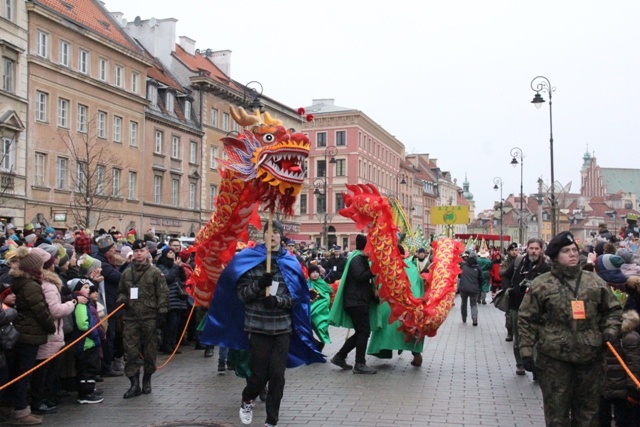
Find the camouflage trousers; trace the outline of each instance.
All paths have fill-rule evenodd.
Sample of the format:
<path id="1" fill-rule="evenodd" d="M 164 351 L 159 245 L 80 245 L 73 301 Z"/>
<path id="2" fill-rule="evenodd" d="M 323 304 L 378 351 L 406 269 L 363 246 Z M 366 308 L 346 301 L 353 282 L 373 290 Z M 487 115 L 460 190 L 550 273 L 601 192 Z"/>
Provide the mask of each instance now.
<path id="1" fill-rule="evenodd" d="M 535 360 L 537 374 L 543 397 L 546 426 L 554 427 L 599 427 L 599 411 L 600 397 L 603 391 L 604 383 L 604 360 L 599 360 L 589 364 L 576 364 L 557 360 L 539 353 Z"/>
<path id="2" fill-rule="evenodd" d="M 138 375 L 140 370 L 140 361 L 143 360 L 144 369 L 144 373 L 151 374 L 156 371 L 156 358 L 158 350 L 158 339 L 156 323 L 156 319 L 149 319 L 145 320 L 124 320 L 123 342 L 126 357 L 125 372 L 126 376 L 130 377 Z"/>

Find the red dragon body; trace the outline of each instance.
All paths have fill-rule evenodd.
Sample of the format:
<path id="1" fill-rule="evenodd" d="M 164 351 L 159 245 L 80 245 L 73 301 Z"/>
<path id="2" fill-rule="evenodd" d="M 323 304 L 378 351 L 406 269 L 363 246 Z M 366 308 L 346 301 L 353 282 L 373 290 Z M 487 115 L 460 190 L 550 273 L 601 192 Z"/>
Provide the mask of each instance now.
<path id="1" fill-rule="evenodd" d="M 353 194 L 344 194 L 345 207 L 339 211 L 340 215 L 350 218 L 356 223 L 356 227 L 361 230 L 367 229 L 367 248 L 372 270 L 376 277 L 380 297 L 389 303 L 391 308 L 390 323 L 400 319 L 401 325 L 400 329 L 408 340 L 413 338 L 420 339 L 425 336 L 434 337 L 438 328 L 444 321 L 453 305 L 459 268 L 460 255 L 464 250 L 464 245 L 449 238 L 433 242 L 433 261 L 427 280 L 424 296 L 420 298 L 413 297 L 410 290 L 410 283 L 404 268 L 404 263 L 398 248 L 397 228 L 393 222 L 391 209 L 387 198 L 382 196 L 372 184 L 346 185 Z"/>

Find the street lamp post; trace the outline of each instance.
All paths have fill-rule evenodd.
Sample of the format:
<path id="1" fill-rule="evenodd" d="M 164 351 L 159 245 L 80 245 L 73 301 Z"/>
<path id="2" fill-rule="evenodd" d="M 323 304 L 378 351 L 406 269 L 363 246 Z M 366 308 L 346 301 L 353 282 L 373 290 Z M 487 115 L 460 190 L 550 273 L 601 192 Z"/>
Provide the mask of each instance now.
<path id="1" fill-rule="evenodd" d="M 545 76 L 536 76 L 531 82 L 531 87 L 536 93 L 531 103 L 533 103 L 536 108 L 540 108 L 545 101 L 540 92 L 547 92 L 549 96 L 550 137 L 550 190 L 551 217 L 552 225 L 552 237 L 556 235 L 557 231 L 557 218 L 555 192 L 554 163 L 554 158 L 552 118 L 552 93 L 556 90 Z"/>
<path id="2" fill-rule="evenodd" d="M 336 164 L 337 162 L 335 158 L 337 151 L 336 147 L 329 146 L 324 149 L 324 166 L 325 164 L 324 176 L 315 178 L 313 183 L 315 195 L 323 197 L 324 204 L 323 221 L 323 244 L 326 245 L 326 249 L 329 250 L 328 239 L 328 203 L 327 194 L 329 164 Z M 316 212 L 317 210 L 317 200 L 316 202 Z M 330 156 L 330 159 L 327 163 L 327 160 Z"/>
<path id="3" fill-rule="evenodd" d="M 503 190 L 503 180 L 499 177 L 495 177 L 493 181 L 494 185 L 493 190 L 500 190 L 500 201 L 499 205 L 500 213 L 500 254 L 503 255 Z"/>
<path id="4" fill-rule="evenodd" d="M 511 165 L 516 166 L 520 163 L 520 204 L 519 227 L 519 239 L 521 244 L 524 244 L 524 224 L 523 191 L 523 171 L 524 155 L 522 150 L 518 147 L 511 148 L 510 155 L 512 156 Z"/>

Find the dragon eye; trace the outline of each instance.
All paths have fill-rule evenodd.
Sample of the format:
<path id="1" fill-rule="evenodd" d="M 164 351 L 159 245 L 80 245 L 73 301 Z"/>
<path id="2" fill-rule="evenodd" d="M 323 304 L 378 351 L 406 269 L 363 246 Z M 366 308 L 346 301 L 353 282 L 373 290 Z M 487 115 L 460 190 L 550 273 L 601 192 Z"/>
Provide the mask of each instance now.
<path id="1" fill-rule="evenodd" d="M 266 143 L 271 143 L 275 142 L 276 136 L 270 133 L 268 133 L 263 135 L 263 141 Z"/>

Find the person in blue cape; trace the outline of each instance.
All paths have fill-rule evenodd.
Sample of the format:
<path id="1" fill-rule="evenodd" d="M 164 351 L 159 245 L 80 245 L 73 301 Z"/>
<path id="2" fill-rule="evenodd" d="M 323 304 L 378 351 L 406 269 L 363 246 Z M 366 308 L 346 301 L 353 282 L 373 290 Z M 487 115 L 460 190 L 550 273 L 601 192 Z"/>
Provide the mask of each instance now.
<path id="1" fill-rule="evenodd" d="M 271 225 L 271 272 L 267 273 L 267 249 L 264 243 L 252 248 L 247 248 L 237 254 L 222 272 L 209 308 L 201 336 L 201 342 L 206 345 L 216 345 L 238 350 L 250 350 L 249 365 L 251 374 L 243 391 L 239 418 L 243 424 L 250 424 L 252 420 L 253 401 L 268 384 L 268 390 L 266 402 L 266 425 L 277 425 L 285 381 L 284 377 L 285 369 L 311 363 L 326 363 L 325 357 L 315 348 L 312 333 L 309 290 L 299 261 L 280 245 L 283 240 L 283 226 L 275 220 Z M 270 224 L 265 224 L 265 237 L 268 228 Z"/>

